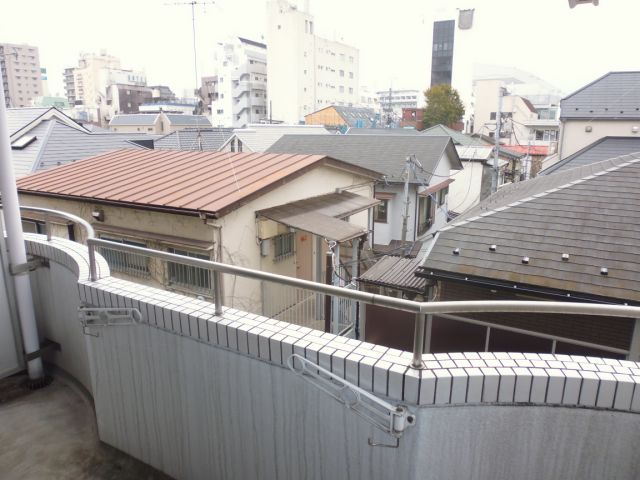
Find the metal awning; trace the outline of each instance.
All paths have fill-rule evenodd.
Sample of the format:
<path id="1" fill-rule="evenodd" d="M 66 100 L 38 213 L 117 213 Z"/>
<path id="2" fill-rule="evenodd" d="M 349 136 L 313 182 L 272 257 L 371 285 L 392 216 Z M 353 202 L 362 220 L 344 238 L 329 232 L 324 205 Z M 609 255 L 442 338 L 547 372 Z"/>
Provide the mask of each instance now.
<path id="1" fill-rule="evenodd" d="M 355 280 L 361 283 L 393 288 L 399 290 L 412 292 L 421 294 L 425 294 L 427 284 L 425 278 L 417 277 L 415 273 L 422 262 L 422 258 L 405 258 L 394 256 L 384 256 L 372 267 L 364 274 Z"/>
<path id="2" fill-rule="evenodd" d="M 349 223 L 341 219 L 368 209 L 380 203 L 379 200 L 343 191 L 305 199 L 262 210 L 256 212 L 257 216 L 269 219 L 287 226 L 314 234 L 330 240 L 344 242 L 367 234 L 369 230 Z"/>

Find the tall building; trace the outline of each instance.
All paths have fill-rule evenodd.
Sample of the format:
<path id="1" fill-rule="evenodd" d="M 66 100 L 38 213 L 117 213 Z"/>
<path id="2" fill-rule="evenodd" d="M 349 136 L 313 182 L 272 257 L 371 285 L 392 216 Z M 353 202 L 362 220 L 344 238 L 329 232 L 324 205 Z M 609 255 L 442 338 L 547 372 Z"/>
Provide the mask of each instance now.
<path id="1" fill-rule="evenodd" d="M 418 109 L 418 102 L 422 103 L 422 98 L 423 94 L 418 90 L 408 90 L 390 89 L 376 92 L 376 100 L 381 110 L 386 114 L 390 113 L 397 118 L 401 118 L 403 109 L 408 108 Z"/>
<path id="2" fill-rule="evenodd" d="M 343 43 L 323 38 L 315 34 L 316 28 L 314 18 L 309 12 L 308 1 L 303 2 L 302 7 L 292 4 L 285 0 L 270 0 L 267 7 L 267 61 L 269 117 L 276 121 L 283 121 L 287 123 L 301 123 L 306 115 L 331 105 L 344 106 L 354 106 L 360 104 L 359 87 L 359 49 Z"/>
<path id="3" fill-rule="evenodd" d="M 442 84 L 452 85 L 453 62 L 455 27 L 455 20 L 434 21 L 433 30 L 432 55 L 431 74 L 431 86 Z"/>
<path id="4" fill-rule="evenodd" d="M 237 37 L 219 45 L 216 54 L 216 75 L 207 81 L 206 90 L 210 93 L 212 122 L 214 126 L 241 128 L 253 123 L 258 123 L 267 116 L 267 46 L 263 43 Z"/>
<path id="5" fill-rule="evenodd" d="M 43 95 L 41 72 L 38 47 L 24 44 L 18 44 L 0 43 L 0 68 L 5 98 L 6 107 L 21 107 L 30 106 L 35 98 Z"/>
<path id="6" fill-rule="evenodd" d="M 98 54 L 81 54 L 79 59 L 78 66 L 74 68 L 68 68 L 64 70 L 65 93 L 70 103 L 76 106 L 76 111 L 82 120 L 100 123 L 108 122 L 113 110 L 108 103 L 108 89 L 112 85 L 146 86 L 146 74 L 141 71 L 122 69 L 119 59 L 103 51 Z"/>

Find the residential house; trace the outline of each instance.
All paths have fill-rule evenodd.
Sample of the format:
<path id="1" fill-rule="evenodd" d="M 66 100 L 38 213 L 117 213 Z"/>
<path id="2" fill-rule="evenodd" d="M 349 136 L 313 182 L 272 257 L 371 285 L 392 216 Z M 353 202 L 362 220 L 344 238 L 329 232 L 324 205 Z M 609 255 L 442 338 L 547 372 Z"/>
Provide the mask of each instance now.
<path id="1" fill-rule="evenodd" d="M 125 133 L 135 133 L 139 132 L 158 135 L 169 133 L 188 128 L 211 128 L 211 124 L 205 116 L 198 115 L 176 114 L 168 114 L 162 112 L 158 113 L 147 113 L 123 115 L 117 115 L 113 117 L 109 123 L 109 129 L 114 132 Z"/>
<path id="2" fill-rule="evenodd" d="M 539 173 L 543 176 L 577 167 L 588 165 L 602 161 L 602 159 L 606 159 L 640 152 L 640 137 L 612 137 L 608 136 L 598 140 L 562 160 L 551 165 Z"/>
<path id="3" fill-rule="evenodd" d="M 348 128 L 371 128 L 382 127 L 380 120 L 380 116 L 372 109 L 366 108 L 330 105 L 321 109 L 308 114 L 304 117 L 306 125 L 320 125 L 333 130 L 338 130 L 344 133 Z"/>
<path id="4" fill-rule="evenodd" d="M 90 222 L 100 237 L 138 246 L 147 246 L 179 254 L 221 261 L 232 264 L 305 279 L 325 282 L 326 252 L 341 245 L 345 247 L 343 251 L 357 254 L 370 229 L 370 209 L 379 202 L 373 198 L 373 182 L 380 176 L 376 172 L 322 155 L 266 154 L 122 149 L 19 179 L 20 196 L 22 204 L 59 209 L 73 213 Z M 107 250 L 102 252 L 112 270 L 125 278 L 135 278 L 148 284 L 206 297 L 212 295 L 209 275 L 199 268 L 179 268 L 172 263 L 162 266 L 136 254 L 120 254 Z M 284 289 L 252 280 L 224 276 L 225 304 L 257 313 L 275 314 L 296 305 L 300 299 L 288 296 Z M 310 317 L 297 319 L 324 328 L 324 314 L 314 309 L 308 312 Z M 26 212 L 24 219 L 32 222 L 42 219 Z M 55 231 L 54 235 L 67 236 L 65 225 Z M 75 239 L 82 239 L 80 232 L 75 232 Z"/>
<path id="5" fill-rule="evenodd" d="M 85 132 L 89 131 L 80 124 L 66 115 L 55 107 L 25 107 L 23 108 L 11 108 L 7 109 L 7 122 L 10 138 L 12 142 L 23 136 L 43 122 L 54 119 L 71 127 Z"/>
<path id="6" fill-rule="evenodd" d="M 329 133 L 323 126 L 292 125 L 280 124 L 253 124 L 244 129 L 234 129 L 233 133 L 220 148 L 221 151 L 238 152 L 264 152 L 283 136 L 287 134 L 329 135 Z"/>
<path id="7" fill-rule="evenodd" d="M 636 179 L 640 173 L 640 155 L 628 155 L 559 171 L 524 182 L 507 185 L 482 203 L 440 230 L 427 248 L 427 254 L 417 273 L 436 288 L 431 292 L 437 300 L 543 300 L 634 305 L 640 304 L 640 263 L 637 252 L 640 211 L 636 208 L 640 195 Z M 446 321 L 434 317 L 430 351 L 477 350 L 538 352 L 625 357 L 640 334 L 640 323 L 634 319 L 611 319 L 574 315 L 533 315 L 519 314 L 465 314 Z M 473 319 L 483 319 L 495 324 L 497 329 L 483 327 L 473 324 Z M 538 338 L 524 335 L 525 331 L 539 334 Z M 511 331 L 502 330 L 506 325 Z"/>
<path id="8" fill-rule="evenodd" d="M 397 135 L 285 135 L 266 151 L 272 153 L 288 152 L 327 155 L 356 165 L 383 173 L 385 177 L 376 183 L 375 196 L 382 202 L 374 211 L 373 245 L 388 246 L 392 240 L 418 241 L 425 238 L 446 224 L 448 220 L 448 189 L 453 180 L 450 171 L 463 169 L 452 140 L 449 136 Z M 403 236 L 403 221 L 406 216 L 406 232 Z M 405 182 L 408 173 L 408 188 L 405 196 Z"/>
<path id="9" fill-rule="evenodd" d="M 229 128 L 207 128 L 201 129 L 187 128 L 185 129 L 176 131 L 163 136 L 154 140 L 153 144 L 155 149 L 183 150 L 197 150 L 218 151 L 222 146 L 233 134 L 233 129 Z"/>
<path id="10" fill-rule="evenodd" d="M 11 146 L 15 175 L 19 177 L 58 166 L 117 149 L 126 148 L 153 148 L 153 137 L 140 133 L 115 133 L 111 132 L 97 133 L 90 133 L 60 122 L 56 117 L 42 122 L 37 126 L 16 139 Z"/>
<path id="11" fill-rule="evenodd" d="M 597 79 L 562 99 L 560 116 L 561 126 L 559 153 L 559 159 L 562 160 L 603 137 L 612 136 L 634 137 L 640 135 L 640 71 L 629 71 L 625 72 L 610 72 Z"/>

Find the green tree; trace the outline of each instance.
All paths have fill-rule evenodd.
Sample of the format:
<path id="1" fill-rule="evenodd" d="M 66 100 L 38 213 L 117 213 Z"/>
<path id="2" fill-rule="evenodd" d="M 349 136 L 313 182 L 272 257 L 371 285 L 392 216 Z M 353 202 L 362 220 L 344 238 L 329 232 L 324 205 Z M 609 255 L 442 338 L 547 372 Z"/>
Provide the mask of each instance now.
<path id="1" fill-rule="evenodd" d="M 449 85 L 445 84 L 440 84 L 432 87 L 425 91 L 425 95 L 426 105 L 424 119 L 424 127 L 427 128 L 440 124 L 447 126 L 451 125 L 461 120 L 465 112 L 464 106 L 457 91 Z"/>

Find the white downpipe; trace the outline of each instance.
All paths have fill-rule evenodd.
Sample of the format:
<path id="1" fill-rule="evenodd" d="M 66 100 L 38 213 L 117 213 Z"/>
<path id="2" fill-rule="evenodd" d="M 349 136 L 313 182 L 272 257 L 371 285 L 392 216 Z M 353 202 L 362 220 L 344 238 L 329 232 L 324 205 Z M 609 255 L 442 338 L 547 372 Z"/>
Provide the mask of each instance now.
<path id="1" fill-rule="evenodd" d="M 4 92 L 0 87 L 0 191 L 2 198 L 4 221 L 7 234 L 7 242 L 10 264 L 14 266 L 26 264 L 27 260 L 13 164 L 12 159 L 5 101 Z M 22 334 L 25 353 L 29 354 L 40 349 L 31 288 L 28 271 L 13 276 L 15 287 L 16 302 Z M 28 373 L 30 380 L 36 380 L 42 378 L 44 374 L 41 357 L 27 362 Z"/>

